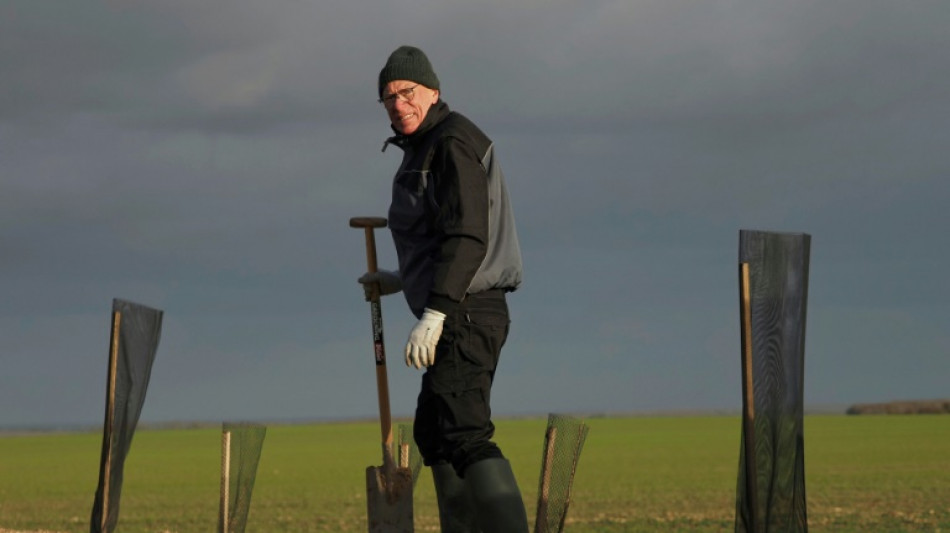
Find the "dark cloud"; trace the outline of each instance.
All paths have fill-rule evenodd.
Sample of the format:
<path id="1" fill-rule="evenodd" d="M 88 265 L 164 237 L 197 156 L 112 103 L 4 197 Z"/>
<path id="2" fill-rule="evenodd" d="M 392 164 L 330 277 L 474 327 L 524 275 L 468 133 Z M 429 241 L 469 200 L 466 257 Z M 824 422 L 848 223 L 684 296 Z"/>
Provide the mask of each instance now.
<path id="1" fill-rule="evenodd" d="M 495 139 L 515 204 L 527 266 L 526 285 L 512 296 L 514 327 L 497 388 L 497 412 L 736 407 L 735 263 L 738 229 L 809 232 L 813 235 L 806 398 L 817 404 L 943 393 L 933 376 L 946 375 L 946 290 L 941 280 L 950 262 L 943 235 L 950 163 L 950 77 L 943 65 L 950 11 L 942 0 L 902 4 L 881 0 L 698 3 L 691 0 L 499 3 L 489 7 L 462 2 L 368 5 L 362 2 L 222 1 L 40 2 L 13 0 L 0 5 L 0 273 L 0 364 L 4 425 L 97 421 L 109 299 L 120 297 L 165 309 L 167 319 L 145 416 L 152 419 L 293 418 L 369 415 L 375 410 L 371 389 L 367 310 L 355 281 L 365 260 L 360 235 L 346 226 L 349 216 L 386 214 L 387 183 L 400 158 L 397 148 L 379 153 L 389 129 L 375 99 L 375 76 L 391 50 L 404 43 L 426 49 L 442 80 L 444 99 L 479 123 Z M 392 372 L 395 411 L 410 414 L 418 375 L 400 367 Z M 395 354 L 411 323 L 402 301 L 386 301 L 387 337 Z M 382 234 L 379 260 L 393 266 L 393 250 Z M 893 372 L 896 352 L 918 371 Z M 861 374 L 830 383 L 826 375 L 845 376 L 864 360 Z"/>

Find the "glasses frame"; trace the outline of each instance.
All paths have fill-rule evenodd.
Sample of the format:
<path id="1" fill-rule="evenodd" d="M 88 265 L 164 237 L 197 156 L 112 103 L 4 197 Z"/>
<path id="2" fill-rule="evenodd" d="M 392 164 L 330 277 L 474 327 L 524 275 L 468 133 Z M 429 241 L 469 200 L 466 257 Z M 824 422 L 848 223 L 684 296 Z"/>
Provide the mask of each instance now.
<path id="1" fill-rule="evenodd" d="M 389 106 L 394 105 L 397 100 L 408 102 L 412 102 L 415 96 L 414 89 L 419 87 L 419 83 L 414 86 L 402 89 L 391 94 L 380 98 L 376 101 L 384 106 L 388 107 Z"/>

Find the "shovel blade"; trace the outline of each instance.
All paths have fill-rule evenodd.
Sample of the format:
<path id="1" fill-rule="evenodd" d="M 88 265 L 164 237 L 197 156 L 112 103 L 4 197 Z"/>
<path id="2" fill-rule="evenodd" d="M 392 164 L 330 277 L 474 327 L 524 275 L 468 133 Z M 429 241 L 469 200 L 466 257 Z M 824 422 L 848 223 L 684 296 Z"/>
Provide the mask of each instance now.
<path id="1" fill-rule="evenodd" d="M 407 468 L 400 468 L 390 469 L 382 467 L 367 467 L 366 474 L 368 524 L 370 533 L 412 533 L 414 529 L 413 522 L 413 495 L 412 472 Z"/>

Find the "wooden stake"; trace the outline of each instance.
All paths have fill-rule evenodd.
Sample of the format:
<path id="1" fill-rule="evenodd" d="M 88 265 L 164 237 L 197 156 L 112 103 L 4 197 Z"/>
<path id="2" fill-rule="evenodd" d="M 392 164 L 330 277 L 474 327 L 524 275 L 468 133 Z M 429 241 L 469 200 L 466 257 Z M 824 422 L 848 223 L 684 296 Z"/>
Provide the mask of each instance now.
<path id="1" fill-rule="evenodd" d="M 230 470 L 231 448 L 231 431 L 224 431 L 222 434 L 222 470 L 220 484 L 220 490 L 221 496 L 219 513 L 220 513 L 221 533 L 228 533 L 230 524 L 230 511 L 229 506 L 230 490 Z"/>
<path id="2" fill-rule="evenodd" d="M 100 527 L 105 531 L 109 513 L 109 500 L 111 476 L 111 467 L 113 446 L 112 442 L 114 426 L 116 381 L 119 340 L 121 321 L 121 312 L 113 312 L 113 320 L 110 344 L 110 350 L 109 365 L 107 373 L 107 387 L 106 412 L 104 432 L 106 445 L 106 458 L 104 466 L 103 499 L 101 522 Z"/>
<path id="3" fill-rule="evenodd" d="M 408 443 L 404 442 L 400 444 L 399 461 L 398 468 L 409 468 L 409 455 L 410 447 Z"/>
<path id="4" fill-rule="evenodd" d="M 541 493 L 539 498 L 537 515 L 535 533 L 548 533 L 548 509 L 550 489 L 550 480 L 552 472 L 555 448 L 555 443 L 557 435 L 557 428 L 553 426 L 548 428 L 545 445 L 545 454 L 542 469 Z"/>

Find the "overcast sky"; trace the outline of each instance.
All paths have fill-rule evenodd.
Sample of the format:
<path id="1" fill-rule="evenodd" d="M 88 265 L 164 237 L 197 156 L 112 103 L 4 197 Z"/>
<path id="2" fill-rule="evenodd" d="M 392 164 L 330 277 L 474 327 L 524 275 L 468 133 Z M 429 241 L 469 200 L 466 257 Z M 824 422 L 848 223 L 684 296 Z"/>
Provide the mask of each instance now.
<path id="1" fill-rule="evenodd" d="M 950 68 L 950 4 L 945 0 L 708 0 L 506 0 L 480 4 L 451 0 L 381 3 L 358 0 L 125 0 L 121 1 L 5 0 L 0 7 L 0 427 L 101 423 L 113 297 L 164 310 L 163 328 L 142 421 L 315 419 L 374 416 L 377 408 L 369 310 L 356 279 L 366 269 L 363 235 L 346 224 L 353 215 L 386 215 L 390 181 L 402 153 L 379 150 L 391 130 L 376 95 L 376 77 L 391 50 L 408 43 L 426 50 L 441 80 L 443 99 L 491 135 L 509 183 L 525 258 L 525 285 L 509 297 L 513 322 L 492 398 L 496 415 L 738 409 L 741 404 L 737 266 L 739 229 L 809 233 L 812 237 L 805 363 L 805 406 L 950 396 L 950 237 Z M 413 320 L 398 294 L 383 301 L 393 414 L 412 415 L 420 373 L 403 365 L 400 355 Z M 381 267 L 396 266 L 390 235 L 378 234 Z"/>

